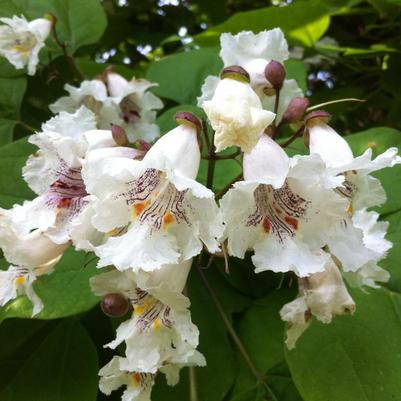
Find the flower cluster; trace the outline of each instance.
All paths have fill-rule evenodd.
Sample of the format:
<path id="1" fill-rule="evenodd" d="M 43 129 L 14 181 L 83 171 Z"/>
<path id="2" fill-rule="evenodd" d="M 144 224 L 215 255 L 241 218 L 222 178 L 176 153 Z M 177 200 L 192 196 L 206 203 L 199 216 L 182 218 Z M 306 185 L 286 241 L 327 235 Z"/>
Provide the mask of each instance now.
<path id="1" fill-rule="evenodd" d="M 286 345 L 291 349 L 313 318 L 328 324 L 336 314 L 353 313 L 355 306 L 343 278 L 354 286 L 373 286 L 388 279 L 388 273 L 377 265 L 392 245 L 385 238 L 387 226 L 371 208 L 385 202 L 384 190 L 372 172 L 401 163 L 395 147 L 372 159 L 371 149 L 356 158 L 346 141 L 328 125 L 329 115 L 322 111 L 306 114 L 309 103 L 295 81 L 287 79 L 283 62 L 289 57 L 288 46 L 280 29 L 274 29 L 256 34 L 249 32 L 221 35 L 221 55 L 225 67 L 219 77 L 207 77 L 198 100 L 214 131 L 212 145 L 206 126 L 193 113 L 181 112 L 176 115 L 177 126 L 150 145 L 159 135 L 154 111 L 163 107 L 160 99 L 147 90 L 155 85 L 140 79 L 127 80 L 107 70 L 99 79 L 82 82 L 79 87 L 65 86 L 69 96 L 63 97 L 49 107 L 56 115 L 28 140 L 39 149 L 28 159 L 22 175 L 37 197 L 9 210 L 0 209 L 0 247 L 11 267 L 0 273 L 0 306 L 24 293 L 33 303 L 33 316 L 40 312 L 43 305 L 32 284 L 41 275 L 51 273 L 69 245 L 95 254 L 104 272 L 91 278 L 90 285 L 94 293 L 102 298 L 101 307 L 111 317 L 130 316 L 117 329 L 116 338 L 105 346 L 114 349 L 122 343 L 124 355 L 116 356 L 100 370 L 100 390 L 107 394 L 124 385 L 123 401 L 149 401 L 156 374 L 163 373 L 170 385 L 177 384 L 181 367 L 206 365 L 205 358 L 197 351 L 199 331 L 190 319 L 189 300 L 183 293 L 193 259 L 205 251 L 212 257 L 225 253 L 241 259 L 250 251 L 256 273 L 267 270 L 294 275 L 298 281 L 299 296 L 282 307 L 280 315 L 288 324 Z M 213 191 L 196 181 L 201 159 L 201 133 L 206 136 L 205 144 L 213 164 L 218 158 L 215 153 L 232 146 L 239 148 L 233 157 L 242 154 L 242 176 L 230 185 L 218 204 Z M 275 139 L 280 127 L 293 123 L 298 129 L 294 136 L 303 135 L 309 154 L 290 157 Z"/>

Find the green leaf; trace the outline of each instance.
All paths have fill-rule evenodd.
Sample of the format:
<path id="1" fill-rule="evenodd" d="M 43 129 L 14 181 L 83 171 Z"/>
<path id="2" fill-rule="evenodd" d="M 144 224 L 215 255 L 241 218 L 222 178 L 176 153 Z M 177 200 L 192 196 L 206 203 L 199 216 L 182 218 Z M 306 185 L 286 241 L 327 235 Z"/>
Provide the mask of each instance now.
<path id="1" fill-rule="evenodd" d="M 310 401 L 371 401 L 398 400 L 401 393 L 401 361 L 401 299 L 399 295 L 385 290 L 369 290 L 369 294 L 358 290 L 351 293 L 358 307 L 355 315 L 338 317 L 329 325 L 314 322 L 298 341 L 296 349 L 292 351 L 286 351 L 286 358 L 296 385 L 304 399 Z"/>
<path id="2" fill-rule="evenodd" d="M 283 336 L 285 324 L 280 318 L 279 311 L 284 304 L 292 300 L 296 296 L 292 291 L 280 289 L 281 290 L 275 290 L 265 297 L 255 300 L 250 308 L 244 313 L 236 326 L 238 334 L 254 365 L 260 374 L 265 377 L 264 384 L 258 383 L 256 379 L 251 373 L 249 368 L 238 355 L 239 368 L 231 395 L 230 401 L 239 400 L 252 400 L 251 395 L 260 392 L 262 386 L 266 395 L 273 393 L 279 401 L 288 399 L 283 397 L 286 389 L 296 395 L 297 393 L 293 386 L 290 391 L 291 383 L 291 379 L 289 374 L 283 373 L 284 356 L 283 345 Z M 294 401 L 300 398 L 290 399 Z"/>
<path id="3" fill-rule="evenodd" d="M 300 87 L 304 93 L 307 91 L 307 73 L 306 69 L 305 64 L 302 60 L 290 59 L 284 62 L 287 74 L 287 79 L 295 79 Z"/>
<path id="4" fill-rule="evenodd" d="M 51 13 L 57 17 L 56 29 L 58 34 L 59 39 L 67 44 L 69 52 L 72 54 L 80 47 L 97 42 L 102 36 L 107 25 L 106 16 L 102 6 L 98 0 L 36 0 L 32 1 L 28 0 L 2 0 L 0 7 L 0 14 L 6 17 L 10 17 L 14 15 L 23 15 L 29 20 L 42 17 L 47 13 Z M 51 37 L 47 40 L 52 51 L 57 54 L 61 53 L 61 49 L 57 45 L 54 39 Z"/>
<path id="5" fill-rule="evenodd" d="M 54 272 L 48 275 L 40 276 L 33 285 L 34 289 L 44 304 L 44 308 L 36 317 L 40 319 L 54 319 L 73 315 L 84 312 L 92 308 L 100 300 L 92 292 L 89 285 L 89 278 L 100 272 L 96 267 L 95 261 L 91 259 L 92 255 L 81 252 L 77 252 L 70 248 L 63 256 L 61 260 L 56 266 Z M 22 296 L 0 308 L 0 321 L 12 317 L 20 317 L 27 318 L 31 317 L 32 309 L 31 303 L 26 297 Z"/>
<path id="6" fill-rule="evenodd" d="M 299 44 L 307 46 L 312 46 L 315 42 L 321 38 L 328 28 L 330 23 L 330 10 L 324 2 L 313 0 L 308 1 L 296 2 L 285 7 L 268 7 L 237 13 L 232 16 L 221 24 L 212 27 L 203 33 L 195 36 L 196 43 L 203 45 L 212 46 L 218 44 L 220 34 L 224 32 L 229 32 L 235 34 L 243 30 L 251 30 L 256 32 L 277 27 L 281 28 L 290 44 Z"/>
<path id="7" fill-rule="evenodd" d="M 218 75 L 222 67 L 222 63 L 218 55 L 219 50 L 215 48 L 204 48 L 171 55 L 163 58 L 159 61 L 151 63 L 147 72 L 146 77 L 150 81 L 159 83 L 159 87 L 154 89 L 154 93 L 158 96 L 180 103 L 195 104 L 197 96 L 201 95 L 201 87 L 205 79 L 209 75 Z"/>
<path id="8" fill-rule="evenodd" d="M 386 269 L 390 272 L 390 279 L 388 283 L 386 283 L 386 287 L 398 292 L 401 293 L 401 268 L 400 270 L 399 265 L 401 258 L 401 212 L 397 212 L 391 214 L 385 218 L 390 224 L 386 238 L 392 242 L 393 242 L 393 247 L 389 251 L 387 256 L 384 260 L 380 262 L 380 266 Z"/>
<path id="9" fill-rule="evenodd" d="M 13 320 L 2 325 L 0 329 L 0 336 L 8 346 L 1 349 L 6 351 L 10 345 L 12 352 L 0 352 L 0 365 L 6 377 L 2 374 L 0 390 L 0 400 L 5 401 L 42 401 L 46 400 L 59 401 L 95 401 L 97 394 L 97 376 L 98 366 L 96 350 L 91 340 L 84 329 L 77 320 L 72 319 L 63 321 L 56 325 L 41 325 L 34 321 Z"/>
<path id="10" fill-rule="evenodd" d="M 0 147 L 9 143 L 12 142 L 14 129 L 17 123 L 17 121 L 15 121 L 7 119 L 0 118 Z"/>
<path id="11" fill-rule="evenodd" d="M 0 148 L 0 207 L 9 208 L 15 203 L 21 203 L 26 199 L 32 199 L 34 195 L 23 179 L 21 170 L 25 163 L 28 156 L 35 151 L 36 148 L 32 145 L 28 143 L 26 139 L 21 139 Z"/>
<path id="12" fill-rule="evenodd" d="M 191 272 L 188 284 L 188 294 L 191 300 L 191 310 L 194 323 L 199 327 L 200 333 L 200 342 L 199 349 L 204 355 L 207 361 L 206 367 L 196 369 L 196 379 L 198 390 L 199 401 L 220 401 L 227 394 L 233 383 L 235 370 L 234 352 L 229 341 L 228 334 L 220 316 L 207 291 L 200 278 L 194 268 Z M 235 297 L 235 293 L 224 281 L 214 269 L 204 270 L 205 274 L 218 297 L 223 304 L 226 313 L 229 317 L 234 311 L 239 309 Z"/>
<path id="13" fill-rule="evenodd" d="M 20 108 L 26 91 L 27 81 L 24 76 L 18 76 L 18 74 L 13 74 L 9 67 L 5 64 L 3 59 L 1 59 L 0 66 L 0 146 L 4 145 L 12 141 L 15 126 L 21 118 L 20 115 Z"/>

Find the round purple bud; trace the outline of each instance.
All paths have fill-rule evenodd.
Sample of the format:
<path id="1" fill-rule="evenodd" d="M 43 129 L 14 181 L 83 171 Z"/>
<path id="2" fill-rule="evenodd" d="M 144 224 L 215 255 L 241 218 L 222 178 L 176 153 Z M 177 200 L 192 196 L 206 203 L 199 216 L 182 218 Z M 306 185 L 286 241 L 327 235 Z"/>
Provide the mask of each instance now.
<path id="1" fill-rule="evenodd" d="M 108 316 L 112 318 L 122 317 L 128 312 L 130 304 L 127 298 L 121 294 L 117 293 L 111 293 L 104 296 L 103 297 L 100 305 L 103 312 Z"/>
<path id="2" fill-rule="evenodd" d="M 276 91 L 280 91 L 282 87 L 286 76 L 286 72 L 284 67 L 281 63 L 274 60 L 271 60 L 267 65 L 264 72 L 266 78 L 270 83 Z"/>
<path id="3" fill-rule="evenodd" d="M 304 97 L 294 97 L 290 101 L 286 110 L 283 115 L 282 122 L 289 124 L 300 121 L 302 120 L 305 113 L 310 104 L 309 99 Z"/>

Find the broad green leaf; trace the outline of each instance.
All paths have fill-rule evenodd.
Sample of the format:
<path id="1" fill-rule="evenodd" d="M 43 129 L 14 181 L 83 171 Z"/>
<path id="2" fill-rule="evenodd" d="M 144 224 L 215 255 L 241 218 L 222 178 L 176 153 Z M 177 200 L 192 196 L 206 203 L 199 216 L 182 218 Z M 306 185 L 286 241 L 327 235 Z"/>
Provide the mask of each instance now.
<path id="1" fill-rule="evenodd" d="M 0 147 L 9 143 L 12 142 L 13 136 L 13 132 L 17 123 L 18 122 L 13 120 L 0 118 Z"/>
<path id="2" fill-rule="evenodd" d="M 1 379 L 0 397 L 2 401 L 92 401 L 96 401 L 98 380 L 97 376 L 98 366 L 96 350 L 91 340 L 85 330 L 76 319 L 62 321 L 55 325 L 47 325 L 43 327 L 34 321 L 12 320 L 0 326 L 0 337 L 13 348 L 13 354 L 1 352 L 0 366 L 6 375 L 6 380 Z"/>
<path id="3" fill-rule="evenodd" d="M 44 304 L 44 308 L 36 317 L 40 319 L 54 319 L 84 312 L 92 308 L 100 300 L 92 292 L 89 286 L 89 278 L 101 271 L 96 268 L 92 255 L 74 251 L 71 247 L 64 255 L 61 260 L 56 266 L 54 272 L 48 275 L 40 276 L 33 285 L 34 289 Z M 22 317 L 26 318 L 31 317 L 32 309 L 31 303 L 26 297 L 22 296 L 10 302 L 4 307 L 0 309 L 0 321 L 12 317 Z"/>
<path id="4" fill-rule="evenodd" d="M 21 118 L 20 114 L 20 110 L 26 89 L 27 83 L 26 78 L 22 76 L 13 75 L 7 67 L 2 62 L 0 65 L 0 146 L 4 145 L 12 141 L 14 129 L 16 125 Z"/>
<path id="5" fill-rule="evenodd" d="M 285 62 L 285 66 L 287 74 L 287 79 L 295 79 L 300 87 L 304 93 L 307 91 L 307 73 L 305 65 L 303 61 L 294 59 L 290 59 L 286 61 Z"/>
<path id="6" fill-rule="evenodd" d="M 196 50 L 174 54 L 163 58 L 150 64 L 146 77 L 150 81 L 159 83 L 159 87 L 154 89 L 154 93 L 159 96 L 179 103 L 196 104 L 196 98 L 201 94 L 201 87 L 205 78 L 209 75 L 218 75 L 222 67 L 222 63 L 218 55 L 219 50 L 215 48 L 204 48 Z"/>
<path id="7" fill-rule="evenodd" d="M 65 42 L 71 55 L 80 47 L 97 42 L 102 35 L 106 27 L 107 22 L 105 13 L 101 4 L 98 0 L 87 0 L 83 1 L 79 0 L 3 0 L 0 4 L 0 15 L 10 17 L 14 15 L 24 15 L 28 20 L 42 17 L 47 13 L 51 13 L 57 17 L 57 21 L 56 28 L 60 41 Z M 49 45 L 55 54 L 61 53 L 61 49 L 57 45 L 54 39 L 51 36 L 48 40 Z"/>
<path id="8" fill-rule="evenodd" d="M 338 317 L 329 325 L 314 322 L 298 341 L 296 348 L 291 351 L 286 351 L 286 358 L 296 385 L 304 399 L 310 401 L 371 401 L 398 400 L 401 393 L 401 340 L 401 299 L 400 295 L 384 290 L 370 290 L 368 294 L 355 289 L 352 294 L 357 306 L 357 310 L 354 316 L 346 316 Z"/>
<path id="9" fill-rule="evenodd" d="M 386 286 L 395 291 L 401 293 L 401 270 L 400 266 L 401 254 L 401 212 L 399 211 L 386 216 L 385 218 L 390 224 L 386 238 L 393 242 L 393 247 L 389 251 L 387 256 L 384 260 L 379 263 L 381 267 L 387 269 L 390 273 L 390 279 Z"/>
<path id="10" fill-rule="evenodd" d="M 277 399 L 286 400 L 277 393 L 284 394 L 286 387 L 291 386 L 291 380 L 289 374 L 281 376 L 283 368 L 278 369 L 283 363 L 285 366 L 283 347 L 283 336 L 285 324 L 280 318 L 279 311 L 284 304 L 292 300 L 295 296 L 294 292 L 284 289 L 275 289 L 267 296 L 258 299 L 253 302 L 252 306 L 245 311 L 236 326 L 238 334 L 254 365 L 258 372 L 265 378 L 263 386 L 258 382 L 242 359 L 240 355 L 237 356 L 239 363 L 239 369 L 236 377 L 236 381 L 230 396 L 230 401 L 239 400 L 251 400 L 250 395 L 263 389 L 265 394 L 273 393 Z M 292 388 L 292 392 L 296 394 L 296 390 Z M 277 390 L 272 390 L 274 386 Z M 283 379 L 280 383 L 280 378 Z M 283 387 L 283 380 L 285 383 Z"/>
<path id="11" fill-rule="evenodd" d="M 330 9 L 323 2 L 312 0 L 311 1 L 293 2 L 295 3 L 285 7 L 268 7 L 242 12 L 235 14 L 221 24 L 212 27 L 203 33 L 194 37 L 197 44 L 212 46 L 218 44 L 220 34 L 224 32 L 229 32 L 235 34 L 243 30 L 251 30 L 256 32 L 277 27 L 281 28 L 285 34 L 288 41 L 292 44 L 299 44 L 307 46 L 311 46 L 324 35 L 330 23 Z"/>
<path id="12" fill-rule="evenodd" d="M 21 139 L 0 148 L 0 207 L 9 208 L 15 203 L 21 203 L 26 199 L 32 199 L 34 195 L 23 179 L 21 170 L 25 163 L 28 156 L 35 151 L 35 147 L 27 142 L 26 139 Z"/>
<path id="13" fill-rule="evenodd" d="M 196 378 L 198 390 L 199 401 L 220 401 L 227 394 L 233 383 L 235 370 L 234 351 L 229 341 L 228 334 L 220 316 L 217 311 L 215 306 L 211 300 L 210 296 L 197 273 L 194 266 L 189 277 L 188 288 L 188 295 L 191 300 L 191 311 L 193 320 L 200 330 L 200 340 L 199 349 L 204 355 L 207 361 L 206 367 L 196 369 Z M 224 301 L 224 308 L 227 315 L 230 317 L 232 312 L 238 310 L 238 305 L 235 298 L 235 294 L 227 285 L 217 272 L 212 268 L 204 272 L 221 303 Z M 220 296 L 223 292 L 225 296 Z"/>

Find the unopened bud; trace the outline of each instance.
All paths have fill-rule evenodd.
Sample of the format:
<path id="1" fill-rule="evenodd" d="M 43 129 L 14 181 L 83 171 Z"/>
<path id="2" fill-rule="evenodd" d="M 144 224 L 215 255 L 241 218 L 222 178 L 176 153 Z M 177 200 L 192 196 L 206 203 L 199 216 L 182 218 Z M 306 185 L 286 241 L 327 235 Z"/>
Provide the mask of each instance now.
<path id="1" fill-rule="evenodd" d="M 103 298 L 100 305 L 103 312 L 108 316 L 113 318 L 122 317 L 128 312 L 130 304 L 127 298 L 121 294 L 117 293 L 106 294 Z"/>
<path id="2" fill-rule="evenodd" d="M 57 22 L 57 20 L 58 20 L 56 16 L 50 13 L 45 13 L 43 16 L 43 18 L 47 20 L 52 23 L 53 27 Z"/>
<path id="3" fill-rule="evenodd" d="M 112 136 L 116 144 L 120 146 L 127 146 L 129 143 L 128 138 L 126 134 L 124 129 L 120 126 L 115 124 L 111 124 L 111 128 Z"/>
<path id="4" fill-rule="evenodd" d="M 139 139 L 134 142 L 134 147 L 139 150 L 143 151 L 145 154 L 151 148 L 151 144 L 141 139 Z"/>
<path id="5" fill-rule="evenodd" d="M 230 66 L 223 69 L 220 75 L 220 78 L 223 79 L 228 78 L 236 80 L 242 82 L 249 83 L 250 81 L 250 77 L 248 72 L 243 68 L 239 66 L 235 65 L 234 66 Z"/>
<path id="6" fill-rule="evenodd" d="M 310 104 L 309 99 L 304 97 L 295 97 L 291 99 L 285 112 L 283 115 L 282 122 L 288 124 L 294 123 L 302 120 L 305 113 Z"/>
<path id="7" fill-rule="evenodd" d="M 273 60 L 269 62 L 265 68 L 265 75 L 266 79 L 270 82 L 274 89 L 277 91 L 281 90 L 282 87 L 286 76 L 286 72 L 284 67 L 281 63 L 274 60 Z"/>
<path id="8" fill-rule="evenodd" d="M 175 120 L 179 125 L 183 124 L 187 125 L 194 126 L 198 133 L 202 128 L 202 124 L 200 119 L 195 115 L 189 112 L 178 112 L 175 116 Z"/>
<path id="9" fill-rule="evenodd" d="M 310 128 L 316 125 L 318 125 L 322 123 L 328 123 L 330 119 L 330 114 L 324 111 L 318 110 L 310 113 L 305 117 L 304 122 L 305 126 L 304 137 L 304 143 L 307 148 L 309 148 L 309 133 L 308 128 Z"/>

